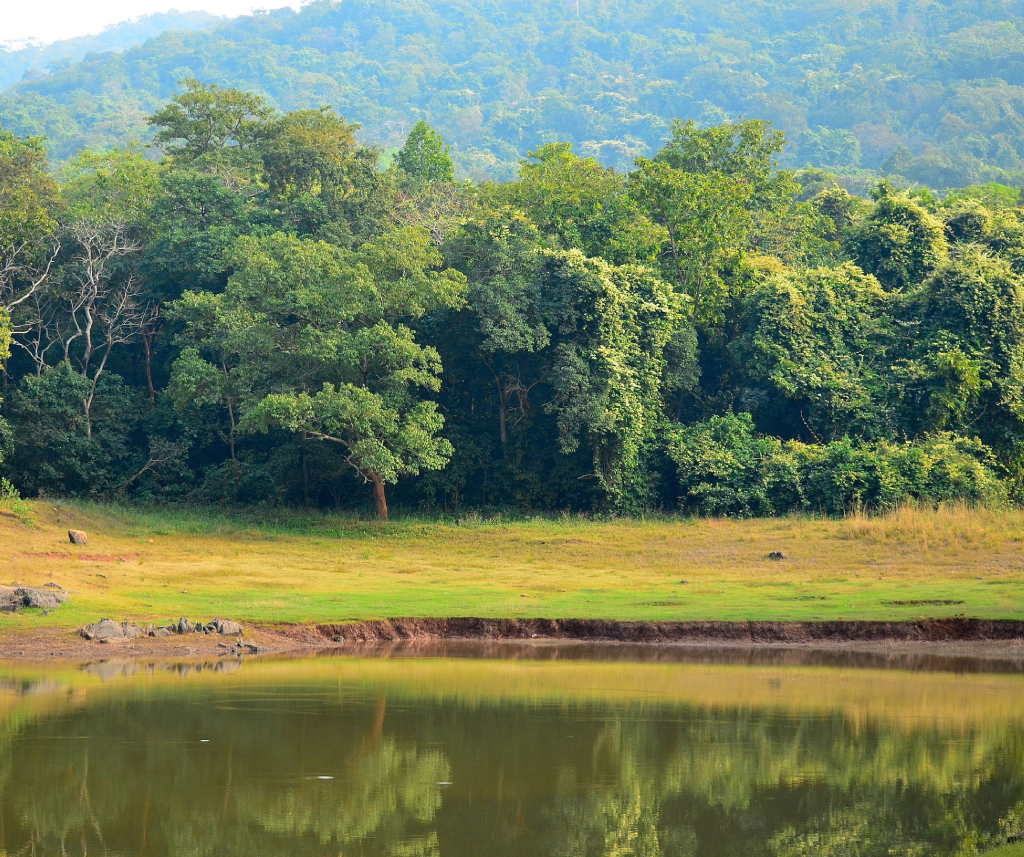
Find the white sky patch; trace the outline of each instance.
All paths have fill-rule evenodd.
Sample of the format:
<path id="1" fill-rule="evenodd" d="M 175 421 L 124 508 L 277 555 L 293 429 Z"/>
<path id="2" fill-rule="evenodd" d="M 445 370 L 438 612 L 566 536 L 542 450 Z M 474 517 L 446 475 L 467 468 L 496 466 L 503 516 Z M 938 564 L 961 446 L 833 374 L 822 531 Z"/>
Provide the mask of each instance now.
<path id="1" fill-rule="evenodd" d="M 0 0 L 0 44 L 30 40 L 37 40 L 46 43 L 77 36 L 96 34 L 108 26 L 156 12 L 199 10 L 222 16 L 235 16 L 247 14 L 257 9 L 273 9 L 288 6 L 298 8 L 301 0 L 201 0 Z"/>

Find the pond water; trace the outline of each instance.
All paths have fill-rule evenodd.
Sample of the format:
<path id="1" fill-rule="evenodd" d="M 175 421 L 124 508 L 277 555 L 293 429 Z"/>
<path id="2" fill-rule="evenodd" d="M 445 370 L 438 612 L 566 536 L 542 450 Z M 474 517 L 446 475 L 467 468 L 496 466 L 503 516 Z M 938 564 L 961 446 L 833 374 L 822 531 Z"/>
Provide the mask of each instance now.
<path id="1" fill-rule="evenodd" d="M 970 855 L 1024 827 L 1024 677 L 1011 662 L 997 670 L 971 661 L 819 657 L 756 654 L 586 648 L 510 648 L 284 660 L 178 664 L 0 665 L 0 855 L 344 855 L 521 857 L 607 855 Z"/>

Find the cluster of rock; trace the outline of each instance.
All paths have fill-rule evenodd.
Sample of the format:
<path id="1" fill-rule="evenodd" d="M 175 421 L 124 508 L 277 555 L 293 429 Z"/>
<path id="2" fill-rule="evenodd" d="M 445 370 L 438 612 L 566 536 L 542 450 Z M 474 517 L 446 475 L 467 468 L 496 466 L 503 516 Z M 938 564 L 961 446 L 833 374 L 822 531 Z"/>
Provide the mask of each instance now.
<path id="1" fill-rule="evenodd" d="M 126 638 L 131 639 L 144 636 L 157 637 L 165 637 L 177 634 L 182 635 L 198 633 L 242 636 L 242 628 L 240 624 L 231 620 L 217 618 L 205 624 L 201 622 L 194 623 L 183 617 L 175 624 L 159 627 L 150 624 L 144 628 L 134 623 L 128 622 L 119 623 L 113 620 L 104 618 L 97 623 L 79 629 L 78 633 L 87 640 L 95 640 L 101 642 L 112 639 Z"/>
<path id="2" fill-rule="evenodd" d="M 42 587 L 0 586 L 0 612 L 14 612 L 24 608 L 39 608 L 45 610 L 52 610 L 69 600 L 69 596 L 57 584 L 47 583 Z"/>

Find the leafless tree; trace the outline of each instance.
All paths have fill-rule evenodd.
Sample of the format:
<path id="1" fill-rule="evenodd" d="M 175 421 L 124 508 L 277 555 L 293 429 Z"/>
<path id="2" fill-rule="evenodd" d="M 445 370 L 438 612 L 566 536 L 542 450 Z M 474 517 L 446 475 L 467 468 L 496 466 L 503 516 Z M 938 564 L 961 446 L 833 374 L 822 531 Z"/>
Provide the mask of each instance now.
<path id="1" fill-rule="evenodd" d="M 54 266 L 61 250 L 61 241 L 55 237 L 51 244 L 43 254 L 44 261 L 40 264 L 33 262 L 33 248 L 26 242 L 13 246 L 0 248 L 0 306 L 10 313 L 17 307 L 35 296 L 48 282 L 54 270 Z"/>
<path id="2" fill-rule="evenodd" d="M 466 216 L 464 195 L 456 182 L 434 182 L 421 192 L 411 195 L 399 193 L 394 203 L 392 216 L 397 224 L 405 226 L 421 226 L 428 231 L 435 246 L 441 246 L 450 235 L 464 224 Z"/>

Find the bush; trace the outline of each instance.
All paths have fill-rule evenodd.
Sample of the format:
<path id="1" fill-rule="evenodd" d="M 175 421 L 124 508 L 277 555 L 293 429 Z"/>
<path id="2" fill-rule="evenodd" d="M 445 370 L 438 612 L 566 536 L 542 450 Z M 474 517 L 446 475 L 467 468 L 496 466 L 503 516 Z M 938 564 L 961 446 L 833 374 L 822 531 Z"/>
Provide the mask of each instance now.
<path id="1" fill-rule="evenodd" d="M 990 450 L 979 441 L 941 432 L 918 441 L 859 443 L 847 438 L 826 444 L 807 444 L 756 435 L 750 414 L 728 414 L 675 431 L 668 450 L 677 467 L 681 506 L 706 515 L 763 516 L 795 511 L 813 511 L 838 516 L 853 508 L 891 508 L 913 501 L 936 505 L 943 502 L 960 501 L 998 506 L 1006 501 L 1006 489 L 992 468 L 994 460 Z"/>
<path id="2" fill-rule="evenodd" d="M 101 377 L 92 410 L 91 433 L 87 432 L 82 409 L 82 399 L 89 392 L 90 382 L 65 364 L 36 375 L 25 376 L 9 400 L 9 416 L 15 439 L 14 449 L 9 461 L 10 479 L 25 496 L 66 496 L 91 497 L 108 495 L 133 472 L 140 439 L 134 436 L 144 410 L 140 393 L 125 386 L 118 376 L 107 372 Z"/>

